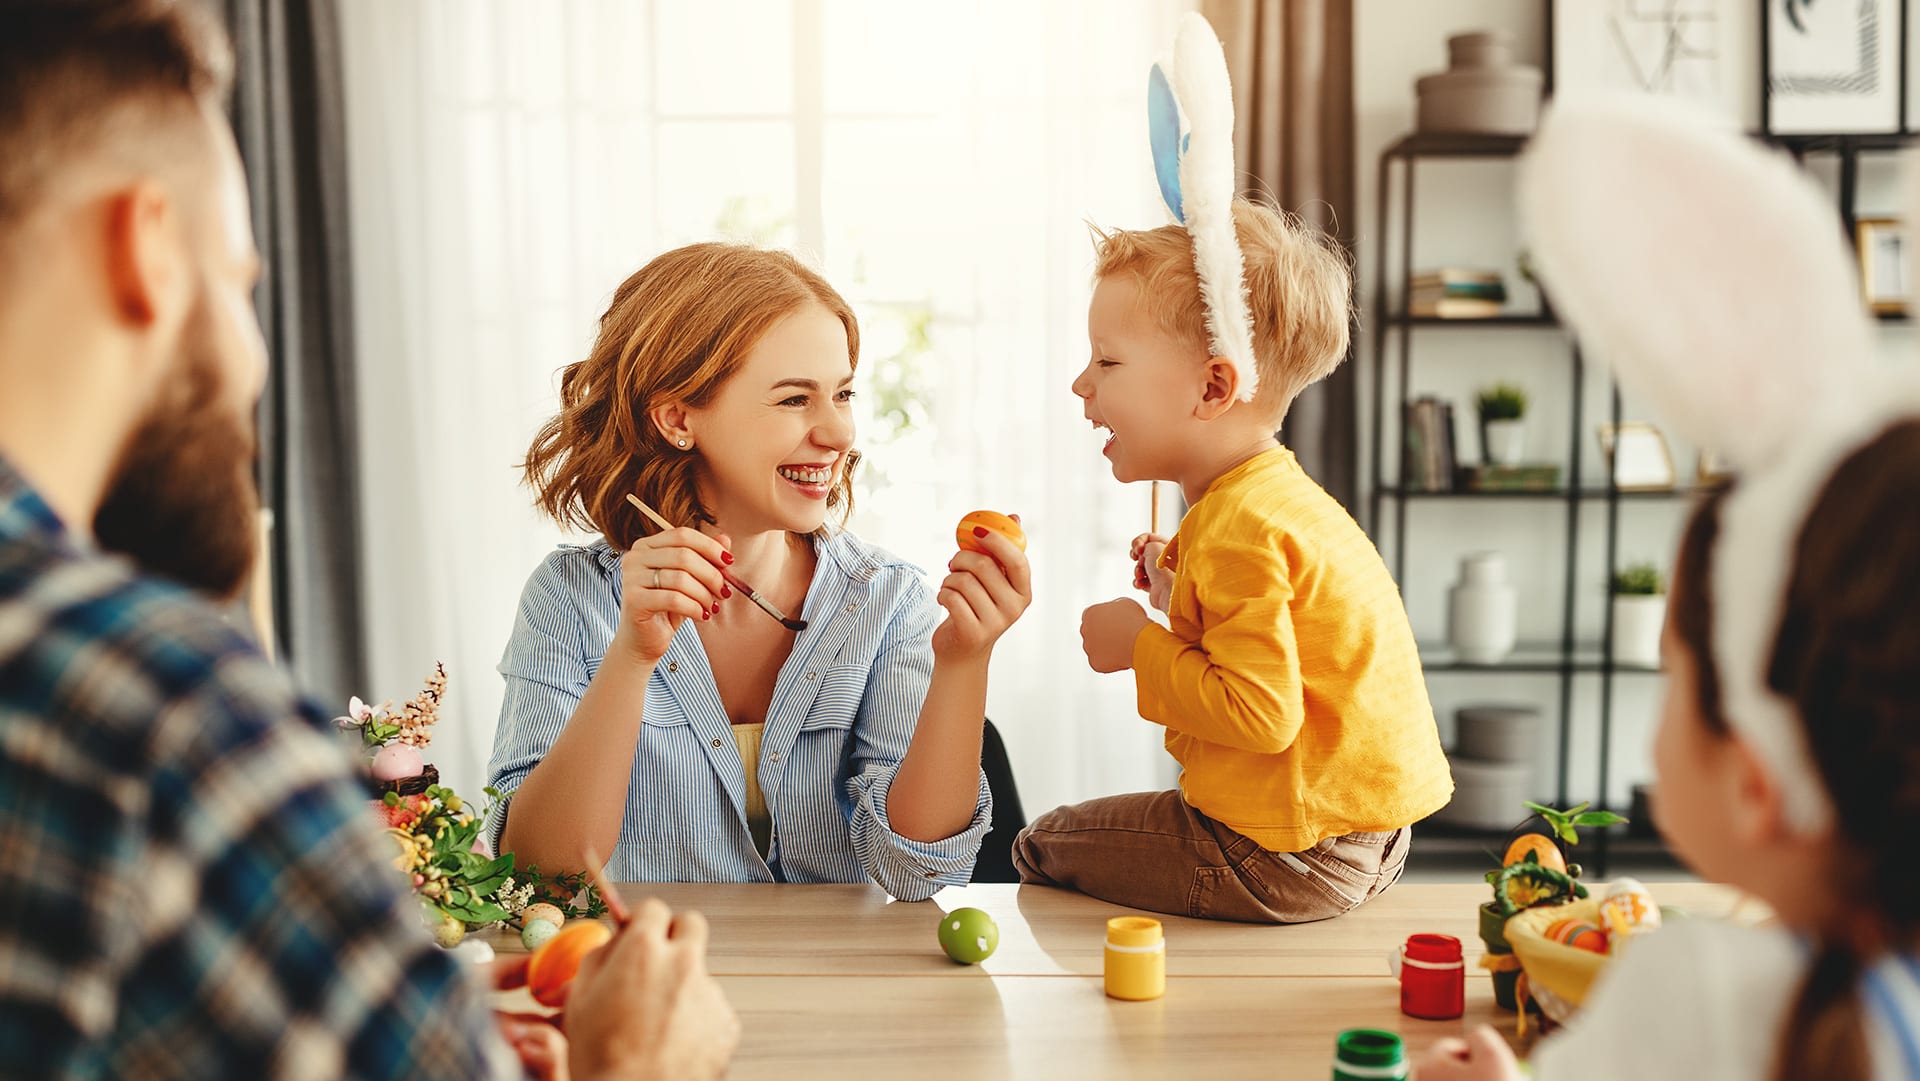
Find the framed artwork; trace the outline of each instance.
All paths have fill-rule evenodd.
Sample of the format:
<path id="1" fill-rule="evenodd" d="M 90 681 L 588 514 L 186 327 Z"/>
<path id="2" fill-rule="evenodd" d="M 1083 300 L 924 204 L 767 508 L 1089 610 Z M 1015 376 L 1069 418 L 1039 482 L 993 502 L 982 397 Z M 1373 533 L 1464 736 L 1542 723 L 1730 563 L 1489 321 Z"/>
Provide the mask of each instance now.
<path id="1" fill-rule="evenodd" d="M 1899 132 L 1907 125 L 1908 65 L 1907 0 L 1765 0 L 1765 96 L 1763 114 L 1764 128 L 1772 134 L 1869 134 Z"/>
<path id="2" fill-rule="evenodd" d="M 1624 491 L 1672 490 L 1676 483 L 1675 468 L 1667 442 L 1659 429 L 1648 423 L 1630 422 L 1617 425 L 1602 425 L 1598 431 L 1603 456 L 1608 460 L 1615 486 Z"/>
<path id="3" fill-rule="evenodd" d="M 1554 0 L 1551 6 L 1551 92 L 1558 100 L 1628 91 L 1686 100 L 1704 111 L 1738 122 L 1742 108 L 1733 79 L 1728 0 Z"/>
<path id="4" fill-rule="evenodd" d="M 1856 248 L 1860 266 L 1860 277 L 1864 302 L 1877 314 L 1898 314 L 1906 312 L 1912 295 L 1910 276 L 1910 235 L 1903 221 L 1892 218 L 1866 218 L 1856 221 Z"/>

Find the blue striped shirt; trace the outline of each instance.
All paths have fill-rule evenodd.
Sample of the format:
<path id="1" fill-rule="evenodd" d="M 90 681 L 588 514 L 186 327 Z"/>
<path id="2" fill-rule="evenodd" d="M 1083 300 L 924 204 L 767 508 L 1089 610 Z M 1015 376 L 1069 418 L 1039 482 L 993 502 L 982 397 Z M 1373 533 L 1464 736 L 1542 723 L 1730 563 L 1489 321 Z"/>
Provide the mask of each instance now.
<path id="1" fill-rule="evenodd" d="M 106 557 L 72 534 L 6 462 L 0 460 L 0 1078 L 517 1078 L 522 1072 L 494 1031 L 481 992 L 454 959 L 431 943 L 366 799 L 324 712 L 297 699 L 284 677 L 211 609 L 184 589 L 141 576 L 126 560 Z"/>
<path id="2" fill-rule="evenodd" d="M 765 725 L 757 776 L 773 822 L 771 849 L 763 860 L 744 819 L 744 769 L 697 630 L 690 622 L 681 624 L 648 682 L 622 829 L 607 871 L 615 881 L 875 882 L 899 900 L 923 900 L 945 886 L 967 883 L 990 819 L 991 800 L 983 773 L 971 824 L 949 838 L 926 844 L 897 835 L 887 817 L 887 795 L 916 726 L 932 673 L 931 635 L 941 613 L 919 569 L 842 531 L 815 542 L 817 565 L 800 615 L 808 623 L 778 674 Z M 592 680 L 620 622 L 621 555 L 603 541 L 559 548 L 530 576 L 500 669 L 507 686 L 489 770 L 492 785 L 506 793 L 519 785 L 557 739 Z M 500 802 L 492 828 L 497 849 L 511 800 Z"/>

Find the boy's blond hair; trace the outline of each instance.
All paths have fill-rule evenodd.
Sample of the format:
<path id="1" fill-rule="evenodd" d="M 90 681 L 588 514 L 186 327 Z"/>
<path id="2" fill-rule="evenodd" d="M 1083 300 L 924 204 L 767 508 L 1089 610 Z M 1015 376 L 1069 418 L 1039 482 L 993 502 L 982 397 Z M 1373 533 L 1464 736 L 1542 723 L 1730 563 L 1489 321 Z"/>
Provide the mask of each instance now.
<path id="1" fill-rule="evenodd" d="M 1289 214 L 1241 198 L 1233 204 L 1235 228 L 1244 259 L 1260 386 L 1254 404 L 1273 413 L 1276 425 L 1300 391 L 1330 374 L 1346 356 L 1350 335 L 1351 281 L 1348 256 L 1334 241 Z M 1121 273 L 1133 274 L 1148 312 L 1165 332 L 1208 351 L 1206 319 L 1189 232 L 1177 224 L 1148 230 L 1096 230 L 1095 280 Z"/>

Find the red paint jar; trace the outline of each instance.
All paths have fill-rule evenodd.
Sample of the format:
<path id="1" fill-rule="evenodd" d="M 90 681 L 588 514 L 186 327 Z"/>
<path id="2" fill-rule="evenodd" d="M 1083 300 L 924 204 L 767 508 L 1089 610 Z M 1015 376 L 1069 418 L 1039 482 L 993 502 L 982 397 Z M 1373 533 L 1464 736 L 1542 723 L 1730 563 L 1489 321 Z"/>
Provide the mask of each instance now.
<path id="1" fill-rule="evenodd" d="M 1463 1015 L 1465 970 L 1461 941 L 1451 936 L 1435 934 L 1417 934 L 1409 937 L 1394 960 L 1394 971 L 1401 984 L 1401 1011 L 1409 1016 L 1432 1020 L 1454 1019 Z"/>

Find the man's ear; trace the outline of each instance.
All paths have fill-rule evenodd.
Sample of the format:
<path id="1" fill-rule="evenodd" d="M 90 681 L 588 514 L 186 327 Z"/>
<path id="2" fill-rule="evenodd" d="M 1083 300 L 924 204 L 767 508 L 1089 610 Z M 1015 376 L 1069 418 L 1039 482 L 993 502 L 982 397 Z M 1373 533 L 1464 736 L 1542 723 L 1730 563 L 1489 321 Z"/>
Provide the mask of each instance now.
<path id="1" fill-rule="evenodd" d="M 1219 356 L 1210 356 L 1203 372 L 1202 392 L 1200 401 L 1194 411 L 1194 417 L 1203 420 L 1212 420 L 1224 414 L 1237 402 L 1241 385 L 1241 374 L 1232 360 Z"/>
<path id="2" fill-rule="evenodd" d="M 183 322 L 193 294 L 186 223 L 176 204 L 160 184 L 146 180 L 110 197 L 105 210 L 104 263 L 110 299 L 119 317 L 142 329 Z"/>

